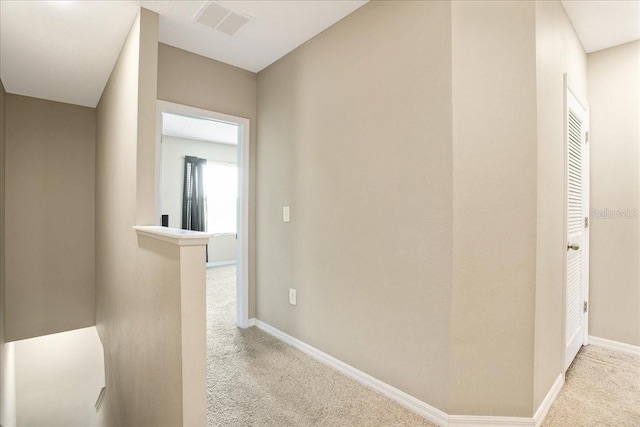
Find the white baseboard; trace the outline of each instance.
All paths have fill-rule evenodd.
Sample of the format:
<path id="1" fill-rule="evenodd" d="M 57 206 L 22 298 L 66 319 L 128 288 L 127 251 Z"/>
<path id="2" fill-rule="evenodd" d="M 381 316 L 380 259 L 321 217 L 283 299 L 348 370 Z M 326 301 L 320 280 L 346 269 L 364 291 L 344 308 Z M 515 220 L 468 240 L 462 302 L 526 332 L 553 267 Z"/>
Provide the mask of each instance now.
<path id="1" fill-rule="evenodd" d="M 254 318 L 250 318 L 248 321 L 248 326 L 246 327 L 251 327 L 256 326 L 256 319 Z"/>
<path id="2" fill-rule="evenodd" d="M 448 427 L 476 426 L 489 427 L 504 427 L 508 426 L 519 427 L 523 426 L 530 427 L 534 427 L 534 423 L 533 418 L 521 417 L 482 416 L 450 415 Z"/>
<path id="3" fill-rule="evenodd" d="M 588 339 L 590 345 L 606 348 L 612 350 L 619 351 L 628 354 L 636 356 L 640 356 L 640 346 L 636 346 L 602 338 L 593 336 L 589 336 Z"/>
<path id="4" fill-rule="evenodd" d="M 259 320 L 256 320 L 257 327 L 282 341 L 307 354 L 317 360 L 333 368 L 405 407 L 428 420 L 441 426 L 448 426 L 448 415 L 442 411 L 427 404 L 345 363 L 299 340 Z"/>
<path id="5" fill-rule="evenodd" d="M 518 427 L 522 426 L 533 427 L 540 427 L 542 424 L 551 406 L 557 397 L 564 384 L 564 375 L 562 372 L 557 378 L 542 402 L 532 418 L 528 417 L 481 416 L 470 416 L 450 415 L 448 427 L 471 426 L 494 427 L 500 427 L 511 426 Z"/>
<path id="6" fill-rule="evenodd" d="M 401 405 L 431 422 L 444 427 L 472 426 L 483 427 L 503 427 L 507 426 L 520 427 L 539 427 L 543 421 L 564 383 L 564 375 L 560 374 L 556 380 L 533 417 L 472 416 L 450 415 L 434 407 L 339 360 L 263 322 L 257 319 L 250 319 L 258 328 L 344 374 Z"/>
<path id="7" fill-rule="evenodd" d="M 535 413 L 534 418 L 535 427 L 540 427 L 542 424 L 548 412 L 561 390 L 564 385 L 565 379 L 564 373 L 561 373 L 557 378 L 546 396 Z"/>

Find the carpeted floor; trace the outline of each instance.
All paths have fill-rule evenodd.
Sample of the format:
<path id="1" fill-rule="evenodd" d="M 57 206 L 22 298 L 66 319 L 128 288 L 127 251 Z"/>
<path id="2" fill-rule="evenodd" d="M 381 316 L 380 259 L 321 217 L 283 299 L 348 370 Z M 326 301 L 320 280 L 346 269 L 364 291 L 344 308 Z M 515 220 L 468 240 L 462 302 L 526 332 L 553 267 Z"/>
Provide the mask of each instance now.
<path id="1" fill-rule="evenodd" d="M 208 417 L 208 426 L 272 426 L 276 427 L 301 426 L 434 426 L 420 417 L 391 401 L 254 327 L 244 330 L 235 327 L 235 267 L 210 268 L 207 275 Z"/>
<path id="2" fill-rule="evenodd" d="M 434 426 L 417 415 L 254 327 L 244 330 L 235 327 L 235 266 L 208 269 L 207 279 L 208 413 L 208 426 L 271 426 L 278 427 L 297 426 Z M 640 426 L 640 358 L 588 345 L 581 350 L 567 373 L 565 385 L 549 412 L 543 427 Z"/>
<path id="3" fill-rule="evenodd" d="M 613 426 L 636 427 L 640 426 L 640 357 L 593 346 L 586 346 L 581 349 L 567 372 L 564 386 L 551 408 L 543 424 L 544 427 L 564 427 Z"/>

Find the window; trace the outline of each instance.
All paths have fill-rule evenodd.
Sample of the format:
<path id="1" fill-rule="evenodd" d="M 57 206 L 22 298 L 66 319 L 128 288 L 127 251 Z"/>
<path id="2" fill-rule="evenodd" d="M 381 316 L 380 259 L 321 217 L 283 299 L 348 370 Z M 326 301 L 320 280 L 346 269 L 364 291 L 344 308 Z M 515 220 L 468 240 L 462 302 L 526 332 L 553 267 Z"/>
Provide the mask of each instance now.
<path id="1" fill-rule="evenodd" d="M 237 195 L 238 177 L 236 165 L 209 161 L 205 167 L 204 175 L 205 185 L 205 192 L 207 200 L 207 232 L 218 234 L 233 234 L 237 233 Z"/>

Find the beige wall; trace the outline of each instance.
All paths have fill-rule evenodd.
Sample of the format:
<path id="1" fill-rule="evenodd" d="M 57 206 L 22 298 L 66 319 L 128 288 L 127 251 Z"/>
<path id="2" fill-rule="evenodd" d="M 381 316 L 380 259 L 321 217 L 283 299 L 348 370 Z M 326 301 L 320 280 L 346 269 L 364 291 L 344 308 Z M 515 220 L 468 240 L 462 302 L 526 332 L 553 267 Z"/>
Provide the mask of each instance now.
<path id="1" fill-rule="evenodd" d="M 451 322 L 451 413 L 467 415 L 532 416 L 535 269 L 536 253 L 536 108 L 535 7 L 533 2 L 478 2 L 454 2 L 452 6 L 453 140 L 453 279 Z"/>
<path id="2" fill-rule="evenodd" d="M 181 426 L 182 418 L 180 303 L 180 273 L 178 248 L 161 242 L 139 242 L 131 226 L 155 221 L 155 86 L 158 15 L 142 9 L 128 36 L 97 108 L 96 199 L 96 323 L 105 351 L 106 395 L 99 417 L 99 425 L 109 426 L 152 425 Z"/>
<path id="3" fill-rule="evenodd" d="M 95 188 L 95 109 L 9 94 L 6 100 L 6 223 L 6 334 L 9 341 L 49 334 L 93 325 L 95 317 L 94 218 Z"/>
<path id="4" fill-rule="evenodd" d="M 452 213 L 450 4 L 444 2 L 371 2 L 258 74 L 257 231 L 257 318 L 355 367 L 442 410 L 448 410 L 449 342 Z M 288 305 L 289 288 L 297 288 L 298 306 Z M 291 206 L 291 223 L 282 223 L 282 206 Z"/>
<path id="5" fill-rule="evenodd" d="M 145 9 L 141 9 L 141 18 L 138 55 L 137 120 L 136 185 L 136 225 L 159 225 L 161 220 L 157 215 L 159 209 L 156 191 L 158 175 L 156 170 L 157 148 L 157 128 L 156 124 L 157 116 L 158 58 L 159 17 L 156 13 Z"/>
<path id="6" fill-rule="evenodd" d="M 574 89 L 586 97 L 586 54 L 559 0 L 536 2 L 536 51 L 537 73 L 537 125 L 538 139 L 537 150 L 538 164 L 537 253 L 536 276 L 535 335 L 534 411 L 538 407 L 563 369 L 563 329 L 564 259 L 566 255 L 564 229 L 565 202 L 564 81 L 564 73 L 568 75 Z"/>
<path id="7" fill-rule="evenodd" d="M 256 177 L 256 74 L 167 45 L 160 44 L 158 54 L 158 99 L 250 119 L 250 147 L 251 155 L 249 169 L 250 182 L 249 207 L 249 318 L 255 317 L 256 283 L 255 277 L 256 249 Z"/>
<path id="8" fill-rule="evenodd" d="M 257 75 L 157 42 L 158 16 L 145 10 L 134 24 L 97 109 L 96 194 L 96 321 L 105 349 L 107 393 L 100 415 L 101 425 L 180 425 L 183 417 L 181 402 L 180 248 L 134 235 L 133 224 L 155 224 L 155 100 L 160 99 L 251 119 L 250 314 L 436 407 L 453 414 L 531 416 L 561 370 L 563 207 L 562 74 L 566 72 L 576 88 L 587 95 L 586 57 L 559 2 L 371 2 Z M 589 54 L 589 99 L 591 106 L 592 208 L 640 210 L 639 42 Z M 593 218 L 591 234 L 591 335 L 640 345 L 640 220 Z M 23 196 L 16 185 L 18 165 L 44 177 L 59 174 L 75 186 L 88 184 L 71 175 L 92 162 L 77 161 L 77 149 L 54 150 L 58 135 L 71 145 L 68 122 L 51 118 L 89 109 L 9 95 L 9 131 L 7 173 L 7 198 Z M 55 199 L 46 208 L 59 203 L 68 215 L 48 215 L 54 226 L 38 230 L 60 240 L 68 220 L 76 230 L 75 205 Z M 33 276 L 44 273 L 34 267 L 34 248 L 43 247 L 42 240 L 24 240 L 9 247 L 29 249 L 28 263 L 6 263 Z M 35 257 L 54 271 L 67 251 L 48 252 Z M 7 218 L 8 242 L 13 223 L 20 203 L 12 202 Z M 288 287 L 298 289 L 298 306 L 288 306 Z M 0 90 L 0 153 L 4 144 L 2 114 L 4 92 Z M 291 223 L 281 222 L 281 208 L 291 206 Z M 48 168 L 72 161 L 63 174 Z M 47 297 L 48 310 L 64 308 Z M 42 162 L 34 165 L 23 162 L 27 155 Z M 94 268 L 80 262 L 68 270 Z M 40 334 L 44 325 L 28 326 Z"/>
<path id="9" fill-rule="evenodd" d="M 206 331 L 207 327 L 206 298 L 201 297 L 206 294 L 205 246 L 180 246 L 180 287 L 181 309 L 181 369 L 183 416 L 183 426 L 202 426 L 206 424 L 208 407 L 207 384 L 207 359 Z"/>
<path id="10" fill-rule="evenodd" d="M 589 331 L 590 335 L 638 346 L 640 342 L 640 100 L 640 41 L 626 44 L 592 53 L 588 55 L 591 152 L 591 243 L 590 304 Z M 625 216 L 612 217 L 616 211 Z"/>

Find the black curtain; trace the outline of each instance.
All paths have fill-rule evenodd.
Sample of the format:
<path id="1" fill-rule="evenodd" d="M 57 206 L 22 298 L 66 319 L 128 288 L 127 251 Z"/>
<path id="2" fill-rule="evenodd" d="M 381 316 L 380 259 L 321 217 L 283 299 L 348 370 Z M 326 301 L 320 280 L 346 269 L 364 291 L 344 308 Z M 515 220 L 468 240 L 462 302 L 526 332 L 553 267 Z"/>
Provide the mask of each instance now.
<path id="1" fill-rule="evenodd" d="M 182 229 L 200 231 L 206 231 L 206 203 L 203 178 L 204 170 L 207 160 L 189 156 L 185 156 L 185 164 L 183 202 L 182 223 Z"/>

